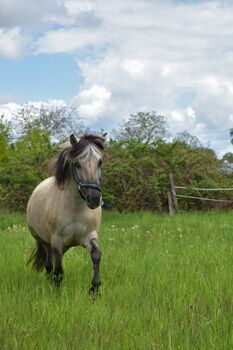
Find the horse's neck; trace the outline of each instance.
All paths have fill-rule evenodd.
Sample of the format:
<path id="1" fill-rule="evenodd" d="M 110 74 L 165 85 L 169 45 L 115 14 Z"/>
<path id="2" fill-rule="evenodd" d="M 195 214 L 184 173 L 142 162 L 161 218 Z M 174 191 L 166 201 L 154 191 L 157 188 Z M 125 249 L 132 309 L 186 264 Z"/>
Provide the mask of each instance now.
<path id="1" fill-rule="evenodd" d="M 76 207 L 86 207 L 86 204 L 84 200 L 81 196 L 77 185 L 72 178 L 68 178 L 65 183 L 64 190 L 66 193 L 68 200 L 70 199 L 74 203 L 78 206 Z"/>

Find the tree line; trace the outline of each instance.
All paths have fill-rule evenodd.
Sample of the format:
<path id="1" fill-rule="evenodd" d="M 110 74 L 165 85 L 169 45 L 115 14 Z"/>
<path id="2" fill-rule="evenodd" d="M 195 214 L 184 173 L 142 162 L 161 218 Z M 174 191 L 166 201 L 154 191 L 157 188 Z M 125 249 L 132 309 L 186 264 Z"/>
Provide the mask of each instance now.
<path id="1" fill-rule="evenodd" d="M 205 188 L 233 187 L 233 174 L 224 171 L 224 160 L 233 161 L 233 153 L 227 153 L 220 161 L 213 150 L 201 144 L 197 137 L 191 135 L 186 131 L 180 133 L 173 138 L 169 137 L 168 123 L 165 117 L 154 112 L 140 112 L 130 116 L 128 120 L 124 121 L 117 130 L 113 130 L 106 145 L 102 181 L 104 200 L 120 211 L 148 210 L 153 211 L 167 211 L 167 191 L 169 187 L 169 173 L 173 173 L 176 184 Z M 32 106 L 26 104 L 18 113 L 17 118 L 8 123 L 3 116 L 0 121 L 0 208 L 6 208 L 12 210 L 25 210 L 29 196 L 37 184 L 49 175 L 48 169 L 50 161 L 60 150 L 60 146 L 71 132 L 79 134 L 87 131 L 77 117 L 74 110 L 68 110 L 65 106 L 55 107 L 48 107 L 48 105 Z M 195 201 L 188 199 L 180 199 L 180 207 L 185 210 L 203 210 L 221 205 L 219 203 Z M 216 198 L 232 199 L 232 193 L 202 192 L 201 196 Z M 233 143 L 233 129 L 230 129 L 230 136 Z M 197 195 L 191 189 L 188 195 Z M 223 204 L 224 208 L 231 204 Z"/>

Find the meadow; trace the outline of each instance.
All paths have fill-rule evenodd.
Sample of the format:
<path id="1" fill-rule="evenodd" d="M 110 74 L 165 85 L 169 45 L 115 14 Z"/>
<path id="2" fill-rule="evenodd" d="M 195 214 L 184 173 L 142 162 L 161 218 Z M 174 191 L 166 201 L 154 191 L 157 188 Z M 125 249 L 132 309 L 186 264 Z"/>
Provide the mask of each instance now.
<path id="1" fill-rule="evenodd" d="M 99 243 L 102 253 L 101 271 L 102 283 L 99 296 L 93 297 L 88 295 L 92 274 L 91 260 L 87 251 L 80 247 L 72 248 L 64 257 L 64 279 L 61 287 L 57 290 L 43 273 L 38 274 L 25 265 L 35 243 L 25 225 L 25 215 L 0 212 L 0 349 L 39 350 L 63 350 L 89 349 L 114 350 L 141 349 L 172 350 L 183 349 L 218 350 L 233 349 L 233 212 L 212 212 L 204 213 L 182 213 L 175 217 L 142 212 L 131 214 L 120 214 L 116 212 L 104 212 L 99 238 Z"/>

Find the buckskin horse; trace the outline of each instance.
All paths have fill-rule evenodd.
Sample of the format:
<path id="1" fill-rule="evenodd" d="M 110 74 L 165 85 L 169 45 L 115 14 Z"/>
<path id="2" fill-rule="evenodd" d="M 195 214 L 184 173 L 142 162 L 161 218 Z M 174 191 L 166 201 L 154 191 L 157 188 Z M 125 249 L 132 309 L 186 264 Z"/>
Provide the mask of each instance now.
<path id="1" fill-rule="evenodd" d="M 64 253 L 71 247 L 80 245 L 87 249 L 90 253 L 93 266 L 93 274 L 92 285 L 89 292 L 97 292 L 100 285 L 99 267 L 101 258 L 101 253 L 98 247 L 98 231 L 101 220 L 101 212 L 102 196 L 100 184 L 101 182 L 101 169 L 105 139 L 107 134 L 100 135 L 86 134 L 77 139 L 73 133 L 70 137 L 69 146 L 64 149 L 57 158 L 54 167 L 54 176 L 47 178 L 36 187 L 29 200 L 27 207 L 27 223 L 30 231 L 36 242 L 36 246 L 30 257 L 28 262 L 31 263 L 34 269 L 39 272 L 45 269 L 47 274 L 52 276 L 56 286 L 60 285 L 63 276 L 62 259 Z"/>

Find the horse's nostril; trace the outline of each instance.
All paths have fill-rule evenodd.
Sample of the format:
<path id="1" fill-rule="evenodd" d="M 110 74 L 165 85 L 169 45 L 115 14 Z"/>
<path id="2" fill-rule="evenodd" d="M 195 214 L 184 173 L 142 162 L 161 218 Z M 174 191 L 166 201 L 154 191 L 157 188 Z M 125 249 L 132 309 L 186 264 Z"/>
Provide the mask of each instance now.
<path id="1" fill-rule="evenodd" d="M 100 197 L 98 196 L 96 196 L 92 198 L 93 203 L 98 204 L 100 203 Z"/>
<path id="2" fill-rule="evenodd" d="M 95 205 L 99 205 L 100 201 L 100 197 L 99 195 L 97 196 L 98 195 L 94 196 L 88 195 L 87 197 L 87 201 L 91 204 Z"/>

